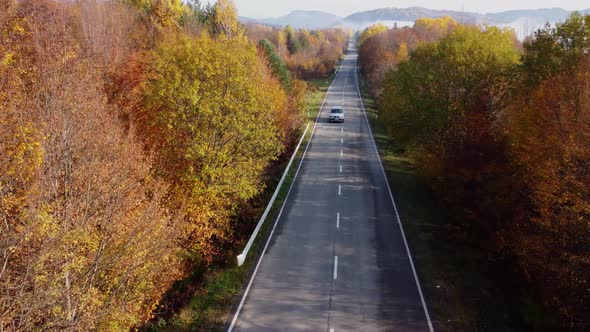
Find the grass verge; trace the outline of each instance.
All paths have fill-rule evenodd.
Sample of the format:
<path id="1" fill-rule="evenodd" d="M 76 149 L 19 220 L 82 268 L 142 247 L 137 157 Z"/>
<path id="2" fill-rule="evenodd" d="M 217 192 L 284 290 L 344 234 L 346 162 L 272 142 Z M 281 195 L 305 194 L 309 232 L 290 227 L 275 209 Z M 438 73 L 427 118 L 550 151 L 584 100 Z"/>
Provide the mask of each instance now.
<path id="1" fill-rule="evenodd" d="M 311 126 L 303 141 L 300 149 L 266 220 L 259 234 L 252 247 L 249 255 L 243 267 L 238 267 L 234 262 L 224 266 L 211 268 L 205 271 L 194 271 L 194 275 L 181 282 L 187 285 L 181 285 L 177 288 L 184 288 L 190 284 L 201 284 L 196 287 L 188 287 L 193 292 L 188 303 L 183 308 L 168 319 L 161 319 L 151 323 L 140 329 L 147 332 L 158 331 L 222 331 L 225 327 L 244 286 L 248 283 L 249 278 L 269 235 L 273 225 L 284 202 L 307 143 L 311 137 L 312 127 L 329 86 L 333 79 L 333 76 L 328 79 L 308 80 L 309 92 L 307 96 L 308 117 L 307 121 Z M 287 164 L 286 160 L 267 184 L 267 188 L 260 196 L 257 202 L 261 203 L 269 201 Z M 238 247 L 239 251 L 243 248 L 248 239 L 247 235 Z M 267 204 L 261 204 L 256 222 Z"/>
<path id="2" fill-rule="evenodd" d="M 395 198 L 424 293 L 435 331 L 544 331 L 543 318 L 543 309 L 522 286 L 516 272 L 505 268 L 510 264 L 493 261 L 476 240 L 462 238 L 456 235 L 458 232 L 451 216 L 445 214 L 446 209 L 439 205 L 427 182 L 419 175 L 412 159 L 397 153 L 377 113 L 375 102 L 363 87 L 362 90 L 363 99 L 383 164 L 393 193 Z"/>

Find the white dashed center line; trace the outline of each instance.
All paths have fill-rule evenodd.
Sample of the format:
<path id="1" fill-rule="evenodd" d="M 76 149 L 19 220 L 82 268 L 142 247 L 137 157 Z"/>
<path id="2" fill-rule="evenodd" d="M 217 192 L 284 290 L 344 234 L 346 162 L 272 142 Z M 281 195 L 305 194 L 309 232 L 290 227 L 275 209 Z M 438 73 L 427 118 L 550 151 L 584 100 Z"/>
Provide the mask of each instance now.
<path id="1" fill-rule="evenodd" d="M 340 223 L 340 214 L 338 211 L 337 216 L 337 229 L 339 229 Z"/>
<path id="2" fill-rule="evenodd" d="M 340 173 L 342 173 L 343 167 L 342 169 L 342 165 L 340 165 Z"/>
<path id="3" fill-rule="evenodd" d="M 339 185 L 338 192 L 339 197 L 341 194 L 341 185 Z"/>
<path id="4" fill-rule="evenodd" d="M 338 256 L 335 256 L 334 265 L 334 270 L 333 279 L 336 280 L 337 280 L 337 274 L 338 260 Z"/>

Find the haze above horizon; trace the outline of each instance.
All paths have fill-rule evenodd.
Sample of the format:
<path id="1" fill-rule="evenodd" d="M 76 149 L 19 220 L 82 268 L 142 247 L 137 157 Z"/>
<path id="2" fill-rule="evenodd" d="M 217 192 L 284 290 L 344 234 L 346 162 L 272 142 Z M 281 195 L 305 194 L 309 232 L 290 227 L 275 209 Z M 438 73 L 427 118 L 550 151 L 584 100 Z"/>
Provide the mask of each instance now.
<path id="1" fill-rule="evenodd" d="M 389 7 L 405 8 L 410 7 L 424 7 L 430 9 L 441 9 L 483 13 L 491 13 L 512 10 L 547 8 L 562 8 L 568 10 L 580 10 L 588 8 L 590 4 L 584 6 L 580 0 L 564 0 L 560 1 L 550 0 L 523 0 L 518 2 L 507 0 L 488 1 L 484 0 L 461 1 L 453 0 L 366 0 L 362 2 L 355 0 L 300 0 L 296 2 L 292 1 L 276 1 L 270 2 L 266 0 L 235 0 L 240 16 L 255 18 L 271 18 L 286 15 L 295 10 L 311 10 L 322 11 L 344 17 L 357 12 Z M 214 0 L 208 0 L 214 4 Z"/>

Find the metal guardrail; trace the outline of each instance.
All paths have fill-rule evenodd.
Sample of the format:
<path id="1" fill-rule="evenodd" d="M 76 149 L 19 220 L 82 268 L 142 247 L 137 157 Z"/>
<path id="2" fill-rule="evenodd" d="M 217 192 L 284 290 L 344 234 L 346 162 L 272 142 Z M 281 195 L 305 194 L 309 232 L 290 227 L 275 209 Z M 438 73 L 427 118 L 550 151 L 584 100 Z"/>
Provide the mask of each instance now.
<path id="1" fill-rule="evenodd" d="M 241 254 L 237 256 L 237 260 L 238 266 L 242 266 L 244 263 L 250 249 L 252 245 L 267 217 L 286 178 L 294 160 L 307 133 L 309 128 L 310 124 L 308 123 L 291 158 L 273 194 L 269 203 L 266 208 L 249 240 Z"/>

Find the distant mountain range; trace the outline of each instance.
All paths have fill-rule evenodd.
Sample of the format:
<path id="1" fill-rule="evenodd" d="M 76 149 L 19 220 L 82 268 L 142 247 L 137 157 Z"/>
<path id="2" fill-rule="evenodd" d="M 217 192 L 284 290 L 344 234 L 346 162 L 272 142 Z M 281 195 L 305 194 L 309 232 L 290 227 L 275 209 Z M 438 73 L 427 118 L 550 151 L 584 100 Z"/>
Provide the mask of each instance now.
<path id="1" fill-rule="evenodd" d="M 475 23 L 478 16 L 478 14 L 466 12 L 443 10 L 435 10 L 419 7 L 412 7 L 408 8 L 384 8 L 361 12 L 359 12 L 343 18 L 343 23 L 354 24 L 377 21 L 414 21 L 419 18 L 426 17 L 436 18 L 446 16 L 450 16 L 459 21 Z"/>
<path id="2" fill-rule="evenodd" d="M 263 19 L 241 18 L 243 22 L 256 22 L 267 25 L 284 26 L 289 24 L 295 28 L 317 29 L 338 26 L 346 26 L 358 30 L 363 29 L 372 24 L 379 22 L 392 26 L 396 24 L 401 25 L 410 25 L 417 19 L 423 17 L 435 18 L 449 16 L 460 22 L 467 23 L 487 24 L 513 27 L 521 37 L 541 27 L 546 23 L 553 23 L 564 21 L 572 12 L 559 8 L 548 8 L 528 10 L 516 10 L 494 13 L 483 14 L 479 13 L 444 10 L 434 10 L 420 7 L 396 8 L 392 7 L 372 10 L 355 13 L 346 17 L 342 17 L 321 11 L 294 11 L 287 15 L 280 17 Z M 579 11 L 585 13 L 590 13 L 590 9 Z"/>
<path id="3" fill-rule="evenodd" d="M 297 29 L 303 28 L 312 29 L 318 29 L 340 25 L 342 24 L 343 18 L 339 16 L 321 11 L 308 11 L 298 10 L 292 12 L 287 15 L 277 18 L 255 19 L 241 17 L 240 19 L 244 22 L 255 22 L 268 25 L 285 26 L 289 24 L 290 25 Z"/>

